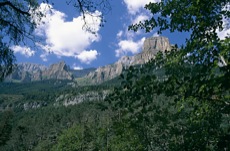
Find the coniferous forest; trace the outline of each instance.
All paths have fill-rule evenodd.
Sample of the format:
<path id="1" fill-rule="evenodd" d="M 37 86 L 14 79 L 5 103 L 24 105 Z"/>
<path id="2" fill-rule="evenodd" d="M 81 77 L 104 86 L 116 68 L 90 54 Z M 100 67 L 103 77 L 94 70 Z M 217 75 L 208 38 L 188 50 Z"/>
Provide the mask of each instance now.
<path id="1" fill-rule="evenodd" d="M 159 27 L 158 34 L 166 30 L 173 32 L 189 32 L 190 36 L 183 46 L 174 45 L 170 51 L 159 51 L 154 58 L 142 65 L 135 65 L 125 69 L 118 77 L 100 84 L 83 84 L 83 79 L 79 85 L 78 81 L 65 80 L 45 80 L 21 83 L 15 82 L 0 82 L 0 151 L 91 151 L 219 151 L 230 151 L 230 40 L 229 35 L 223 39 L 219 38 L 216 31 L 224 28 L 223 19 L 230 19 L 229 0 L 168 0 L 145 5 L 145 9 L 149 11 L 153 17 L 148 20 L 129 26 L 129 30 L 151 32 L 155 27 Z M 0 80 L 4 79 L 13 69 L 10 65 L 13 58 L 3 65 L 2 60 L 12 56 L 12 52 L 7 49 L 0 56 Z M 0 20 L 1 30 L 7 25 Z M 1 48 L 7 48 L 1 38 Z M 7 4 L 0 2 L 0 8 Z M 5 65 L 10 68 L 6 71 Z"/>

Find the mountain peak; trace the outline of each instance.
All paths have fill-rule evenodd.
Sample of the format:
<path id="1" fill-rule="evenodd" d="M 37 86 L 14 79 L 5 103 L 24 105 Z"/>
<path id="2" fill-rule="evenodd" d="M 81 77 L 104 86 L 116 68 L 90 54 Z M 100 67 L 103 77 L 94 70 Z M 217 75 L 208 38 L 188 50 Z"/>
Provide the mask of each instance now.
<path id="1" fill-rule="evenodd" d="M 57 71 L 58 70 L 69 70 L 66 68 L 68 68 L 65 62 L 64 61 L 60 61 L 60 62 L 53 64 L 49 67 L 51 68 L 49 69 Z"/>
<path id="2" fill-rule="evenodd" d="M 158 37 L 153 37 L 147 38 L 145 39 L 142 52 L 133 56 L 124 56 L 119 59 L 116 63 L 102 67 L 98 68 L 96 71 L 91 72 L 84 78 L 89 79 L 84 81 L 90 81 L 95 84 L 96 83 L 101 83 L 105 81 L 110 80 L 120 75 L 124 69 L 128 68 L 130 66 L 136 65 L 140 65 L 146 63 L 156 56 L 156 54 L 160 51 L 165 52 L 165 50 L 169 51 L 171 50 L 171 46 L 167 37 L 160 36 Z"/>
<path id="3" fill-rule="evenodd" d="M 146 38 L 144 42 L 143 48 L 143 52 L 150 51 L 152 51 L 157 52 L 155 54 L 159 51 L 163 51 L 168 50 L 168 52 L 171 48 L 169 41 L 170 40 L 166 37 L 160 36 L 156 37 L 154 37 Z"/>
<path id="4" fill-rule="evenodd" d="M 69 68 L 64 61 L 62 61 L 51 65 L 48 70 L 47 69 L 44 73 L 43 71 L 42 77 L 43 75 L 43 79 L 57 79 L 62 80 L 66 79 L 71 80 L 73 79 L 73 77 L 72 73 L 69 72 Z"/>
<path id="5" fill-rule="evenodd" d="M 73 79 L 73 75 L 70 71 L 70 69 L 66 64 L 64 61 L 62 61 L 51 65 L 48 67 L 42 65 L 30 63 L 20 63 L 14 70 L 11 75 L 9 75 L 6 79 L 6 81 L 11 81 L 18 80 L 16 81 L 26 82 L 37 81 L 53 79 L 60 80 L 71 80 Z"/>

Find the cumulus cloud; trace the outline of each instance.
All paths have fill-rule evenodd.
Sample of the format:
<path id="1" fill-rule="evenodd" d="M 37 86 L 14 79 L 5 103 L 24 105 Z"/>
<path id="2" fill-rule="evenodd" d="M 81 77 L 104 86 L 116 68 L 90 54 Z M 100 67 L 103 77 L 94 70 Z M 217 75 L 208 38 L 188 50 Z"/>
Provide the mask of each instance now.
<path id="1" fill-rule="evenodd" d="M 50 5 L 42 3 L 40 6 L 41 11 L 45 12 L 46 17 L 41 20 L 45 24 L 40 24 L 36 30 L 35 29 L 36 34 L 40 36 L 44 36 L 46 40 L 44 44 L 38 44 L 46 53 L 52 52 L 51 53 L 56 55 L 60 57 L 64 56 L 69 57 L 73 57 L 78 58 L 83 54 L 91 56 L 85 56 L 85 58 L 91 58 L 90 61 L 86 61 L 83 59 L 79 59 L 83 62 L 87 62 L 88 63 L 92 61 L 92 58 L 97 59 L 92 57 L 92 51 L 88 51 L 86 54 L 87 49 L 92 43 L 100 40 L 100 35 L 98 34 L 100 27 L 101 20 L 97 17 L 91 17 L 94 16 L 99 16 L 102 14 L 98 11 L 97 11 L 90 15 L 85 13 L 85 20 L 83 20 L 83 16 L 81 16 L 74 18 L 70 21 L 66 21 L 67 15 L 62 12 L 58 11 L 54 9 Z M 95 33 L 86 32 L 83 28 L 86 22 L 87 26 Z M 40 56 L 44 58 L 46 55 Z"/>
<path id="2" fill-rule="evenodd" d="M 143 14 L 136 16 L 134 20 L 133 19 L 132 24 L 136 24 L 140 22 L 141 21 L 142 22 L 148 19 L 149 17 L 147 15 Z"/>
<path id="3" fill-rule="evenodd" d="M 140 30 L 136 32 L 130 31 L 126 28 L 125 28 L 122 30 L 118 31 L 117 36 L 118 43 L 115 52 L 116 57 L 120 57 L 124 55 L 127 55 L 128 53 L 135 54 L 139 53 L 141 51 L 145 38 L 142 30 Z M 127 9 L 127 13 L 129 14 L 129 19 L 124 26 L 125 27 L 132 24 L 136 24 L 140 22 L 142 22 L 149 19 L 150 17 L 150 13 L 147 12 L 144 8 L 145 5 L 151 2 L 154 3 L 162 1 L 160 0 L 123 0 L 124 3 Z M 156 32 L 153 36 L 157 36 Z"/>
<path id="4" fill-rule="evenodd" d="M 124 55 L 127 55 L 128 53 L 135 54 L 140 52 L 144 42 L 145 38 L 140 38 L 140 37 L 143 33 L 142 31 L 138 31 L 136 32 L 130 31 L 126 28 L 122 30 L 120 30 L 117 34 L 117 38 L 118 42 L 117 47 L 118 47 L 115 51 L 115 53 L 116 57 L 120 57 Z M 144 6 L 149 3 L 152 2 L 158 2 L 161 0 L 123 0 L 124 3 L 127 9 L 129 16 L 129 22 L 123 27 L 127 27 L 129 25 L 138 23 L 141 21 L 143 22 L 144 21 L 149 19 L 149 15 L 146 10 L 145 12 Z"/>
<path id="5" fill-rule="evenodd" d="M 125 3 L 129 13 L 134 15 L 134 14 L 138 13 L 141 9 L 143 9 L 145 5 L 151 2 L 153 3 L 158 2 L 160 2 L 160 0 L 124 0 L 124 4 Z"/>
<path id="6" fill-rule="evenodd" d="M 137 41 L 129 40 L 122 40 L 118 43 L 118 47 L 119 47 L 116 51 L 115 49 L 116 56 L 119 57 L 124 55 L 130 52 L 130 53 L 135 54 L 139 53 L 143 45 L 145 38 L 143 38 Z"/>
<path id="7" fill-rule="evenodd" d="M 31 50 L 31 48 L 23 46 L 12 46 L 11 48 L 14 52 L 15 53 L 21 53 L 19 54 L 23 55 L 28 58 L 29 57 L 33 56 L 35 53 L 35 51 L 33 50 Z"/>
<path id="8" fill-rule="evenodd" d="M 78 55 L 75 57 L 77 58 L 83 63 L 90 64 L 92 61 L 96 59 L 99 54 L 96 50 L 90 50 L 88 51 L 83 51 Z"/>
<path id="9" fill-rule="evenodd" d="M 76 70 L 83 70 L 83 67 L 76 65 L 76 64 L 75 62 L 72 66 L 73 69 Z"/>

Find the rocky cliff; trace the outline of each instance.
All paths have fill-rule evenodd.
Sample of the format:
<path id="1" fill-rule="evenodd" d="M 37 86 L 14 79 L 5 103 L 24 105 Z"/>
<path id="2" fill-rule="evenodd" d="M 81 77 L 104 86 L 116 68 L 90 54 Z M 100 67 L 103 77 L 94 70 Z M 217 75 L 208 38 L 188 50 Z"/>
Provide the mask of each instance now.
<path id="1" fill-rule="evenodd" d="M 71 72 L 69 72 L 70 70 L 68 66 L 66 65 L 64 61 L 60 62 L 56 64 L 53 64 L 47 69 L 42 72 L 42 79 L 44 80 L 51 79 L 66 80 L 73 80 L 73 76 Z"/>
<path id="2" fill-rule="evenodd" d="M 94 84 L 103 82 L 114 78 L 120 75 L 123 70 L 124 69 L 129 67 L 133 65 L 143 64 L 148 62 L 150 60 L 155 57 L 155 56 L 159 51 L 163 51 L 164 52 L 165 50 L 169 51 L 171 50 L 171 46 L 169 42 L 168 38 L 159 36 L 161 37 L 152 37 L 148 38 L 144 41 L 143 50 L 139 54 L 132 56 L 124 56 L 119 59 L 116 63 L 109 65 L 101 67 L 100 67 L 94 71 L 89 73 L 88 75 L 83 78 L 87 79 L 83 81 L 91 81 L 91 85 L 93 82 Z"/>
<path id="3" fill-rule="evenodd" d="M 73 79 L 73 75 L 72 74 L 69 70 L 68 66 L 63 61 L 55 64 L 53 64 L 49 67 L 43 66 L 43 65 L 28 63 L 22 63 L 18 64 L 16 68 L 13 70 L 12 74 L 7 77 L 6 80 L 7 81 L 13 81 L 26 82 L 37 81 L 53 79 L 62 80 L 71 80 Z"/>
<path id="4" fill-rule="evenodd" d="M 66 106 L 78 104 L 85 101 L 100 101 L 105 99 L 107 95 L 112 91 L 108 89 L 103 89 L 105 90 L 99 90 L 95 91 L 93 90 L 89 90 L 85 92 L 77 94 L 73 94 L 69 93 L 63 94 L 56 98 L 54 105 L 54 106 L 58 106 L 62 105 Z"/>
<path id="5" fill-rule="evenodd" d="M 138 54 L 133 56 L 125 56 L 121 57 L 118 61 L 113 64 L 108 65 L 94 69 L 85 70 L 80 72 L 71 70 L 65 63 L 64 61 L 54 64 L 49 67 L 44 66 L 36 64 L 26 63 L 22 63 L 18 65 L 10 76 L 5 81 L 12 81 L 27 82 L 45 80 L 53 79 L 62 80 L 72 80 L 76 77 L 79 84 L 96 84 L 104 82 L 112 79 L 118 76 L 122 73 L 123 69 L 125 69 L 133 65 L 138 65 L 146 63 L 150 60 L 155 57 L 156 53 L 160 51 L 171 50 L 171 46 L 169 42 L 168 38 L 160 36 L 158 37 L 153 37 L 147 38 L 144 42 L 142 51 Z"/>

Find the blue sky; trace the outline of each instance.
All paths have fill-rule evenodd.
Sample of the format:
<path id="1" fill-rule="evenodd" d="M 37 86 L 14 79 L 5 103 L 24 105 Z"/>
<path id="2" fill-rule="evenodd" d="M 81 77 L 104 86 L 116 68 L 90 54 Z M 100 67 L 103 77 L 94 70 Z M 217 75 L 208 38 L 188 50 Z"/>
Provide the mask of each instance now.
<path id="1" fill-rule="evenodd" d="M 42 64 L 48 66 L 54 63 L 64 60 L 71 68 L 78 69 L 102 66 L 116 62 L 121 57 L 125 55 L 134 55 L 140 52 L 145 38 L 153 36 L 158 36 L 155 29 L 150 33 L 146 33 L 143 31 L 134 32 L 132 31 L 128 31 L 128 26 L 134 23 L 150 18 L 152 15 L 143 8 L 146 3 L 152 2 L 156 2 L 159 0 L 118 0 L 114 1 L 110 1 L 111 9 L 108 13 L 105 14 L 105 18 L 106 22 L 103 28 L 99 26 L 101 22 L 98 18 L 86 15 L 86 20 L 89 26 L 96 34 L 88 33 L 82 29 L 84 23 L 81 15 L 73 6 L 65 4 L 65 1 L 56 1 L 52 7 L 52 11 L 49 10 L 48 4 L 41 3 L 40 8 L 47 16 L 41 20 L 45 23 L 42 24 L 35 30 L 34 35 L 42 37 L 42 40 L 38 43 L 31 45 L 31 43 L 26 44 L 26 46 L 12 46 L 17 59 L 17 63 L 24 62 L 29 62 Z M 184 43 L 189 34 L 187 33 L 172 33 L 165 31 L 161 35 L 168 37 L 172 45 L 176 43 L 180 45 Z M 101 14 L 99 9 L 92 14 L 97 16 Z M 224 35 L 230 31 L 226 31 L 221 35 Z"/>

